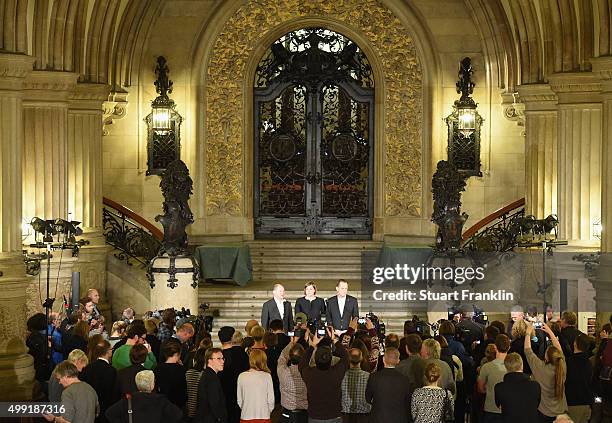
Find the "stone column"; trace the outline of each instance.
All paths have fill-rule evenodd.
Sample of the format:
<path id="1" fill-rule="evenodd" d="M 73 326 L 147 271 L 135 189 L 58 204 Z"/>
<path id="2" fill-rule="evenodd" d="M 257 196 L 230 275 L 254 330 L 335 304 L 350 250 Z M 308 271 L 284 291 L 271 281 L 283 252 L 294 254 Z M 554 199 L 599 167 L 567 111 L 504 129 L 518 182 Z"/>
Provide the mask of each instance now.
<path id="1" fill-rule="evenodd" d="M 601 255 L 597 278 L 595 282 L 597 317 L 599 322 L 606 322 L 612 311 L 612 55 L 591 60 L 593 71 L 599 78 L 601 83 L 602 121 L 602 159 L 601 196 L 602 200 L 601 207 L 601 221 L 602 225 L 601 246 Z"/>
<path id="2" fill-rule="evenodd" d="M 84 233 L 82 237 L 90 242 L 80 250 L 78 264 L 74 270 L 81 272 L 81 297 L 89 287 L 98 289 L 104 301 L 106 292 L 106 257 L 107 249 L 103 235 L 102 212 L 102 152 L 103 110 L 102 103 L 107 100 L 109 89 L 108 85 L 79 83 L 69 100 L 67 119 L 68 210 L 71 219 L 81 222 Z"/>
<path id="3" fill-rule="evenodd" d="M 22 246 L 21 230 L 22 212 L 22 179 L 21 168 L 23 149 L 23 124 L 22 91 L 24 80 L 31 71 L 34 58 L 23 55 L 0 54 L 0 155 L 2 166 L 0 172 L 0 362 L 0 401 L 13 401 L 31 398 L 34 377 L 33 360 L 31 356 L 26 354 L 27 349 L 24 343 L 27 317 L 26 310 L 26 293 L 24 288 L 28 281 L 21 252 Z"/>
<path id="4" fill-rule="evenodd" d="M 518 90 L 521 102 L 525 105 L 525 150 L 526 164 L 525 168 L 526 176 L 525 184 L 526 190 L 526 213 L 531 214 L 539 218 L 543 218 L 552 213 L 557 213 L 557 98 L 548 84 L 519 85 Z"/>
<path id="5" fill-rule="evenodd" d="M 599 97 L 600 84 L 594 73 L 561 73 L 552 75 L 550 79 L 551 88 L 558 96 L 558 177 L 557 181 L 559 229 L 559 238 L 568 240 L 570 246 L 598 246 L 600 240 L 593 236 L 592 224 L 601 219 L 601 119 L 602 108 Z"/>
<path id="6" fill-rule="evenodd" d="M 26 81 L 23 105 L 25 134 L 24 138 L 23 171 L 23 214 L 25 218 L 39 217 L 44 219 L 61 218 L 68 219 L 68 184 L 67 147 L 68 97 L 75 87 L 77 74 L 65 72 L 34 71 Z"/>

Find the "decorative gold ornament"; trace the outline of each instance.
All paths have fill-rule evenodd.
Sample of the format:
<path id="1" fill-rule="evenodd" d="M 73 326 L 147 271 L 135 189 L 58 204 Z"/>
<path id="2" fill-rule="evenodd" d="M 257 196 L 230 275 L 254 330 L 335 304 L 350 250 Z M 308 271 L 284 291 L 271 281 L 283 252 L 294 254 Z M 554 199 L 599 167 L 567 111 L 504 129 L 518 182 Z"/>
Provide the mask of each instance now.
<path id="1" fill-rule="evenodd" d="M 384 169 L 375 169 L 376 172 L 384 172 L 385 198 L 385 212 L 387 216 L 420 217 L 422 208 L 422 126 L 423 122 L 422 89 L 422 70 L 411 35 L 391 11 L 375 0 L 252 0 L 245 3 L 225 24 L 214 45 L 207 71 L 206 120 L 206 214 L 210 216 L 241 216 L 245 214 L 243 207 L 244 160 L 243 141 L 245 131 L 243 110 L 251 99 L 246 97 L 243 89 L 247 63 L 254 47 L 258 45 L 264 34 L 283 23 L 297 18 L 314 17 L 342 22 L 354 28 L 368 40 L 383 67 L 385 82 L 384 109 Z"/>

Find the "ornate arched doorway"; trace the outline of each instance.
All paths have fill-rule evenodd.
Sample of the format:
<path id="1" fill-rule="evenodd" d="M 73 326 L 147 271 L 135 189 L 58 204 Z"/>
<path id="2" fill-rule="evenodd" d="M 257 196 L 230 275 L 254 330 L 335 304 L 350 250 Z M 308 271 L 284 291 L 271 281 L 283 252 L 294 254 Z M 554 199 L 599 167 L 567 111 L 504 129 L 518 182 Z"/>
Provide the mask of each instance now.
<path id="1" fill-rule="evenodd" d="M 254 202 L 255 236 L 259 238 L 292 238 L 296 237 L 333 238 L 370 238 L 372 234 L 374 153 L 374 82 L 371 67 L 365 55 L 354 42 L 339 33 L 319 27 L 301 29 L 287 33 L 271 45 L 259 63 L 254 80 Z"/>

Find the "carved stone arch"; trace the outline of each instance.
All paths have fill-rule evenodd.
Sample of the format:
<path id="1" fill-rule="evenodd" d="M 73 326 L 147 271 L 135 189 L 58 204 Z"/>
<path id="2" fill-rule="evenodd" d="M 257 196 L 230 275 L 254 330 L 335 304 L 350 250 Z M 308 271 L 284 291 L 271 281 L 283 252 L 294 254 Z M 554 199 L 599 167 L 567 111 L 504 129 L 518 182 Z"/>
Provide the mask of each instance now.
<path id="1" fill-rule="evenodd" d="M 251 93 L 255 68 L 265 49 L 281 35 L 306 24 L 323 26 L 346 35 L 362 47 L 375 70 L 378 119 L 376 144 L 383 148 L 377 153 L 375 191 L 380 204 L 375 206 L 375 234 L 393 233 L 427 235 L 429 231 L 424 222 L 429 220 L 429 177 L 431 170 L 432 97 L 439 83 L 439 66 L 423 25 L 407 26 L 406 21 L 420 22 L 407 5 L 400 1 L 321 0 L 312 2 L 293 0 L 264 0 L 255 2 L 226 2 L 207 22 L 211 26 L 203 30 L 194 46 L 192 84 L 198 95 L 194 113 L 199 120 L 191 135 L 199 141 L 191 150 L 197 164 L 196 174 L 197 186 L 202 187 L 196 198 L 198 222 L 194 225 L 194 232 L 225 234 L 252 233 L 252 205 L 250 146 L 252 142 Z M 417 40 L 412 31 L 420 35 Z"/>

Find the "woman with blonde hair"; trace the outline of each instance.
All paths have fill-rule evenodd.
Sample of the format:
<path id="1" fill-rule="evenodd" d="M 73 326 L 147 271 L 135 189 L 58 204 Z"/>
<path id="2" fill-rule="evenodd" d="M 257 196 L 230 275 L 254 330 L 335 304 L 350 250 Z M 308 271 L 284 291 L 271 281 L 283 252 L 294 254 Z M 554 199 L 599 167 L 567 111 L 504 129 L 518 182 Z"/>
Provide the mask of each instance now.
<path id="1" fill-rule="evenodd" d="M 264 351 L 257 349 L 252 349 L 249 355 L 249 360 L 250 370 L 244 372 L 239 375 L 237 383 L 237 400 L 238 404 L 241 409 L 241 422 L 271 423 L 270 415 L 275 405 L 275 399 L 272 380 L 270 371 L 267 365 L 267 357 Z"/>
<path id="2" fill-rule="evenodd" d="M 319 321 L 322 314 L 325 314 L 325 302 L 323 299 L 316 296 L 317 288 L 314 281 L 310 281 L 305 284 L 304 289 L 304 297 L 298 298 L 295 305 L 295 313 L 304 313 L 309 321 Z M 302 323 L 306 325 L 307 321 Z"/>
<path id="3" fill-rule="evenodd" d="M 563 354 L 561 346 L 556 336 L 548 325 L 543 324 L 543 329 L 551 340 L 553 345 L 547 348 L 544 361 L 540 360 L 531 347 L 531 338 L 535 333 L 534 328 L 529 323 L 524 342 L 524 348 L 526 356 L 532 371 L 533 379 L 539 383 L 541 387 L 541 398 L 538 410 L 540 422 L 554 422 L 556 416 L 567 412 L 568 408 L 565 393 L 565 382 L 567 370 L 565 358 Z"/>
<path id="4" fill-rule="evenodd" d="M 525 340 L 528 339 L 532 350 L 538 352 L 538 344 L 531 339 L 531 336 L 527 336 L 528 327 L 529 323 L 524 320 L 519 320 L 514 323 L 511 331 L 512 339 L 508 353 L 516 352 L 520 355 L 524 363 L 523 372 L 528 375 L 532 374 L 531 368 L 526 356 L 524 347 L 526 342 Z"/>
<path id="5" fill-rule="evenodd" d="M 55 376 L 55 370 L 51 375 L 48 385 L 48 396 L 50 402 L 61 402 L 61 397 L 64 387 L 60 384 L 58 380 Z M 89 364 L 88 358 L 84 351 L 79 349 L 75 349 L 70 352 L 66 361 L 67 361 L 75 365 L 79 373 Z"/>
<path id="6" fill-rule="evenodd" d="M 453 405 L 453 394 L 450 390 L 441 388 L 438 383 L 442 372 L 440 367 L 435 363 L 431 362 L 425 366 L 424 376 L 425 386 L 415 390 L 412 396 L 411 410 L 414 423 L 437 423 L 446 421 L 454 416 Z"/>

